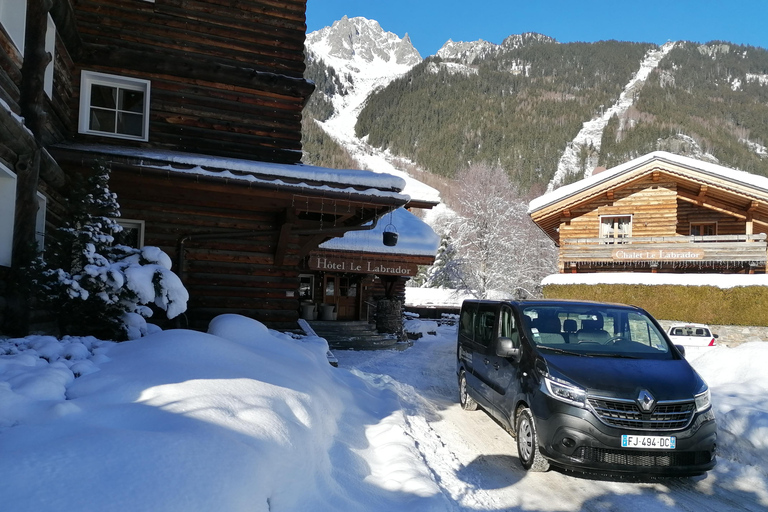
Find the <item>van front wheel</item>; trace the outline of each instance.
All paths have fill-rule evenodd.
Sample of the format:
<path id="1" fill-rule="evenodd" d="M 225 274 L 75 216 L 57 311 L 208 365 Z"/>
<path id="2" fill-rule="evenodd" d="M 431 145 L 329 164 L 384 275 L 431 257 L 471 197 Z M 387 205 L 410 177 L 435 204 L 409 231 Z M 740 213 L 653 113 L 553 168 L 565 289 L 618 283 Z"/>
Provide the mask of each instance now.
<path id="1" fill-rule="evenodd" d="M 549 463 L 540 453 L 535 425 L 530 409 L 526 407 L 518 411 L 516 426 L 516 436 L 519 459 L 524 469 L 536 472 L 544 472 L 549 470 Z"/>
<path id="2" fill-rule="evenodd" d="M 459 377 L 459 393 L 460 403 L 463 410 L 469 411 L 473 411 L 477 409 L 478 405 L 476 401 L 470 396 L 468 392 L 465 371 L 461 370 Z"/>

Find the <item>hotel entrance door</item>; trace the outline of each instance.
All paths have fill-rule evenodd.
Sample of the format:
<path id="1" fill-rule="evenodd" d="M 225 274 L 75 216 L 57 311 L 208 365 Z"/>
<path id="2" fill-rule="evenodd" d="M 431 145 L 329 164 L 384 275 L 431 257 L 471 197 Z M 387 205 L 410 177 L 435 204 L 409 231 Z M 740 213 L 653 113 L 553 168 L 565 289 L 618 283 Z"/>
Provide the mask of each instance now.
<path id="1" fill-rule="evenodd" d="M 360 300 L 359 279 L 347 276 L 334 274 L 325 274 L 324 279 L 324 293 L 323 302 L 326 304 L 333 304 L 336 306 L 337 320 L 359 320 Z"/>

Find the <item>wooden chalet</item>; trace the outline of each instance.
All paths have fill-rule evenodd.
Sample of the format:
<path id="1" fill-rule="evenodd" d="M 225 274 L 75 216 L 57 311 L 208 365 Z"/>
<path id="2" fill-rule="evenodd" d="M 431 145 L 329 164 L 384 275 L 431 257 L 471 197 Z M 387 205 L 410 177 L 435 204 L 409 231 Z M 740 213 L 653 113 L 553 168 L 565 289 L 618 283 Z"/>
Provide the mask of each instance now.
<path id="1" fill-rule="evenodd" d="M 532 219 L 559 247 L 559 269 L 561 273 L 623 271 L 694 273 L 765 273 L 767 260 L 768 202 L 768 178 L 665 152 L 654 152 L 541 196 L 530 203 L 529 212 Z"/>
<path id="2" fill-rule="evenodd" d="M 248 315 L 276 328 L 293 327 L 300 314 L 299 275 L 307 255 L 324 241 L 365 225 L 408 202 L 401 178 L 364 171 L 340 171 L 300 165 L 302 108 L 315 86 L 303 78 L 306 0 L 244 0 L 237 2 L 207 0 L 53 0 L 49 11 L 41 0 L 0 0 L 0 311 L 10 308 L 6 321 L 26 308 L 9 284 L 30 257 L 27 247 L 43 245 L 46 232 L 65 216 L 64 200 L 70 176 L 104 165 L 111 170 L 110 189 L 118 194 L 123 224 L 133 236 L 134 243 L 158 246 L 170 255 L 190 294 L 186 321 L 191 327 L 204 328 L 214 315 L 227 312 Z"/>

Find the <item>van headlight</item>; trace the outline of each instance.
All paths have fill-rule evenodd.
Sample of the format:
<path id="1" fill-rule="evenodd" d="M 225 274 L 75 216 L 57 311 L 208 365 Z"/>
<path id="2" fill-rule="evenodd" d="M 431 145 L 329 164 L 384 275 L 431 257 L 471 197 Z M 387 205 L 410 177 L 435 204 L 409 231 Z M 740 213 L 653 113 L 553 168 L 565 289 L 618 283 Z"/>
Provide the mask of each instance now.
<path id="1" fill-rule="evenodd" d="M 695 395 L 695 403 L 697 412 L 701 412 L 707 409 L 711 406 L 711 401 L 710 392 L 707 386 L 702 393 Z"/>
<path id="2" fill-rule="evenodd" d="M 545 376 L 544 381 L 547 394 L 554 398 L 567 403 L 581 407 L 585 407 L 586 394 L 585 390 L 559 379 L 549 376 Z"/>

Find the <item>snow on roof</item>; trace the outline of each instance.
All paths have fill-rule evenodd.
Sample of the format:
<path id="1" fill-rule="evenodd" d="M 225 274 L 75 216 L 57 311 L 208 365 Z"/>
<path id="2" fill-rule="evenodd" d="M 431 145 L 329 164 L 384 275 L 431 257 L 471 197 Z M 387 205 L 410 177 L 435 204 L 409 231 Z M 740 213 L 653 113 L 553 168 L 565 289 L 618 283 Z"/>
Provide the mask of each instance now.
<path id="1" fill-rule="evenodd" d="M 601 284 L 624 284 L 702 286 L 714 286 L 722 289 L 743 286 L 768 286 L 768 274 L 706 274 L 684 273 L 686 274 L 623 272 L 619 273 L 602 272 L 598 273 L 569 273 L 549 275 L 542 280 L 542 285 Z"/>
<path id="2" fill-rule="evenodd" d="M 541 196 L 531 201 L 528 210 L 529 214 L 544 207 L 551 205 L 561 200 L 614 178 L 622 174 L 633 170 L 654 160 L 659 160 L 671 163 L 738 184 L 747 186 L 758 190 L 764 193 L 768 193 L 768 178 L 761 176 L 684 156 L 662 151 L 656 151 L 642 156 L 625 163 L 571 184 L 559 188 L 550 193 Z"/>
<path id="3" fill-rule="evenodd" d="M 402 193 L 409 196 L 414 201 L 418 201 L 437 204 L 441 202 L 440 192 L 436 189 L 412 177 L 407 173 L 393 167 L 385 171 L 373 170 L 373 172 L 390 174 L 402 178 L 405 182 L 405 186 L 402 190 Z"/>
<path id="4" fill-rule="evenodd" d="M 426 256 L 435 256 L 440 244 L 440 237 L 425 223 L 408 211 L 402 208 L 398 208 L 391 213 L 380 218 L 375 228 L 365 231 L 349 231 L 344 236 L 332 239 L 321 244 L 319 249 L 387 254 Z M 385 230 L 398 232 L 397 246 L 384 246 L 383 241 L 383 234 Z"/>
<path id="5" fill-rule="evenodd" d="M 374 195 L 410 199 L 405 195 L 400 193 L 407 183 L 401 177 L 369 171 L 349 169 L 341 170 L 301 164 L 283 164 L 163 150 L 113 146 L 75 144 L 57 146 L 63 149 L 100 153 L 149 160 L 140 164 L 144 167 L 176 172 L 221 177 L 255 183 L 279 184 L 288 187 L 311 188 L 321 190 L 347 191 L 358 194 Z M 337 186 L 282 182 L 279 178 L 348 186 L 348 189 L 342 189 Z M 357 189 L 351 191 L 351 187 L 366 187 L 365 192 Z M 187 169 L 178 167 L 169 164 L 191 166 Z M 168 165 L 157 164 L 166 161 Z"/>

